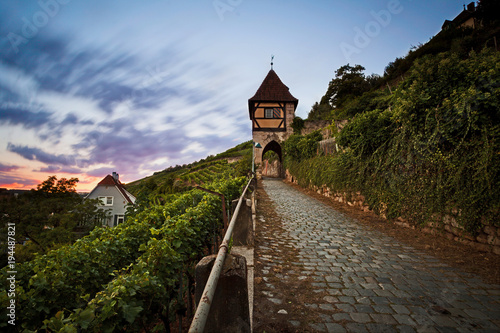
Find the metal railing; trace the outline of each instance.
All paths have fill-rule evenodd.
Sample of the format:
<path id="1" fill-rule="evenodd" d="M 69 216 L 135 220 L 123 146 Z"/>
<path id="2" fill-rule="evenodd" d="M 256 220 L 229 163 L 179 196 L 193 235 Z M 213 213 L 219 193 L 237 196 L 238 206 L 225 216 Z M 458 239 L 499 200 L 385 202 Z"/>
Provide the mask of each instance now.
<path id="1" fill-rule="evenodd" d="M 210 307 L 217 287 L 217 285 L 222 269 L 228 250 L 230 241 L 237 217 L 244 197 L 249 186 L 253 179 L 252 177 L 247 184 L 240 197 L 222 242 L 219 249 L 216 259 L 202 294 L 189 330 L 190 333 L 199 332 L 203 332 L 210 311 Z"/>

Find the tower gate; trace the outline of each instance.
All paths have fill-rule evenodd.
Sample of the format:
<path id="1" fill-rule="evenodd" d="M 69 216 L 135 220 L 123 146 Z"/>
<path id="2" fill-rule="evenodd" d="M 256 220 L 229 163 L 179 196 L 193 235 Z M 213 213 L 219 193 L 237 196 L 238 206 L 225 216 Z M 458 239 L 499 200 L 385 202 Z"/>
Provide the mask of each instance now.
<path id="1" fill-rule="evenodd" d="M 248 100 L 249 112 L 250 119 L 252 122 L 252 136 L 254 144 L 254 162 L 257 167 L 257 176 L 261 177 L 263 173 L 263 155 L 268 151 L 273 151 L 278 155 L 279 159 L 278 176 L 282 177 L 283 175 L 281 164 L 283 156 L 281 146 L 282 144 L 293 132 L 291 124 L 295 117 L 295 113 L 298 103 L 298 99 L 291 95 L 288 88 L 280 79 L 272 67 L 269 72 L 253 97 Z M 258 142 L 262 148 L 255 148 Z"/>

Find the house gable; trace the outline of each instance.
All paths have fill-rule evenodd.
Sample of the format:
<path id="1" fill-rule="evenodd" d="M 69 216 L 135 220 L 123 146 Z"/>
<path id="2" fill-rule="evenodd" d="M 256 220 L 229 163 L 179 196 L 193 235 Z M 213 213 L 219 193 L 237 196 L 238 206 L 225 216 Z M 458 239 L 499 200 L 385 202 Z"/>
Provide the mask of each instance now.
<path id="1" fill-rule="evenodd" d="M 112 199 L 108 199 L 112 202 L 110 205 L 103 205 L 102 207 L 110 212 L 112 216 L 111 220 L 106 223 L 110 226 L 116 225 L 118 220 L 123 220 L 128 204 L 134 204 L 136 199 L 131 193 L 127 191 L 118 179 L 118 174 L 116 178 L 108 174 L 104 179 L 100 181 L 94 189 L 89 193 L 85 199 L 98 199 L 101 197 L 108 198 L 112 197 Z"/>

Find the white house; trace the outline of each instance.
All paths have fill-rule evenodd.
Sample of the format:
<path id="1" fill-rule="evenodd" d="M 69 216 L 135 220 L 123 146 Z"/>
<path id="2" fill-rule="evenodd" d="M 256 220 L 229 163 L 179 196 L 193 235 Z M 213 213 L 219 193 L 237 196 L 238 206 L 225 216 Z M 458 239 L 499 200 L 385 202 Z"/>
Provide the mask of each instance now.
<path id="1" fill-rule="evenodd" d="M 100 199 L 101 205 L 111 213 L 111 217 L 106 220 L 103 224 L 111 227 L 115 226 L 124 221 L 124 217 L 128 204 L 135 204 L 136 199 L 132 194 L 127 191 L 119 180 L 119 175 L 114 171 L 112 175 L 108 175 L 98 183 L 96 187 L 87 195 L 86 199 Z"/>

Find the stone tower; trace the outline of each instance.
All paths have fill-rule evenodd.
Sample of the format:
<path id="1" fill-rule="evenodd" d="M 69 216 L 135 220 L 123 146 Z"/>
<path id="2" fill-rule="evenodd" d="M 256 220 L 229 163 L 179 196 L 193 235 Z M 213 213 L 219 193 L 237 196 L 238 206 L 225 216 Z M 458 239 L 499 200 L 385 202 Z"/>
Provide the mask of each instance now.
<path id="1" fill-rule="evenodd" d="M 282 161 L 282 152 L 281 145 L 293 132 L 291 124 L 295 116 L 295 111 L 298 104 L 298 99 L 291 95 L 288 88 L 280 79 L 274 70 L 271 69 L 253 97 L 248 100 L 249 110 L 249 115 L 252 122 L 252 127 L 253 141 L 261 145 L 262 149 L 254 148 L 254 160 L 256 165 L 261 165 L 263 155 L 270 150 L 276 152 L 279 157 L 280 165 Z M 258 167 L 257 174 L 261 173 Z"/>

